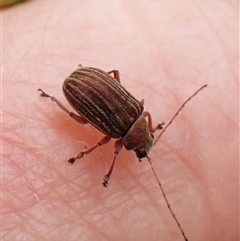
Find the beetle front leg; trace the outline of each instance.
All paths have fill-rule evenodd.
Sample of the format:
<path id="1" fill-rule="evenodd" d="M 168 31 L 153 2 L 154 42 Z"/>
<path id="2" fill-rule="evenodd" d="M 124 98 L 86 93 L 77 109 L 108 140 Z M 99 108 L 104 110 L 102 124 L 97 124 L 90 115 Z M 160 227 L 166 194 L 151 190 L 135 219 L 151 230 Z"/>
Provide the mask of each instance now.
<path id="1" fill-rule="evenodd" d="M 163 122 L 160 124 L 161 123 L 157 124 L 157 125 L 154 129 L 152 125 L 152 121 L 151 114 L 149 112 L 145 111 L 144 111 L 142 115 L 143 115 L 143 116 L 148 118 L 148 128 L 151 133 L 152 133 L 159 129 L 163 129 L 163 127 L 162 127 L 165 123 Z"/>
<path id="2" fill-rule="evenodd" d="M 74 157 L 68 159 L 68 163 L 73 164 L 76 160 L 81 158 L 85 156 L 87 154 L 91 152 L 98 147 L 103 145 L 107 143 L 111 140 L 111 137 L 107 136 L 104 136 L 97 144 L 93 146 L 88 149 L 84 150 L 79 153 Z"/>
<path id="3" fill-rule="evenodd" d="M 120 139 L 116 141 L 115 144 L 115 149 L 114 158 L 110 167 L 109 170 L 105 176 L 104 176 L 102 185 L 105 187 L 109 186 L 108 185 L 108 180 L 109 182 L 110 178 L 111 175 L 115 164 L 116 158 L 123 146 L 123 144 L 122 139 Z"/>
<path id="4" fill-rule="evenodd" d="M 157 126 L 156 127 L 152 129 L 152 133 L 156 131 L 156 130 L 160 130 L 163 129 L 163 125 L 165 125 L 165 123 L 164 122 L 157 124 Z"/>
<path id="5" fill-rule="evenodd" d="M 51 96 L 43 91 L 42 89 L 39 89 L 37 90 L 42 92 L 41 95 L 42 97 L 46 97 L 51 99 L 54 102 L 64 111 L 72 118 L 76 121 L 82 124 L 84 124 L 88 123 L 88 121 L 84 119 L 84 118 L 80 116 L 75 114 L 76 113 L 71 112 L 59 101 L 53 96 Z"/>

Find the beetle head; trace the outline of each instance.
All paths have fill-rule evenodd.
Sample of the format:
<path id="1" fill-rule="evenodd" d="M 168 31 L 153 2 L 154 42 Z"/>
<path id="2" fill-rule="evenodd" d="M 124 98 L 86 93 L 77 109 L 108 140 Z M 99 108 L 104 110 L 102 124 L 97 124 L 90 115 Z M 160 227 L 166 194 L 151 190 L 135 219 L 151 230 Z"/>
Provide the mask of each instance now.
<path id="1" fill-rule="evenodd" d="M 139 159 L 143 158 L 147 156 L 153 144 L 153 139 L 154 139 L 153 135 L 148 129 L 148 125 L 146 120 L 144 116 L 140 116 L 133 124 L 126 134 L 122 137 L 123 144 L 127 150 L 131 150 L 135 151 L 136 155 Z"/>

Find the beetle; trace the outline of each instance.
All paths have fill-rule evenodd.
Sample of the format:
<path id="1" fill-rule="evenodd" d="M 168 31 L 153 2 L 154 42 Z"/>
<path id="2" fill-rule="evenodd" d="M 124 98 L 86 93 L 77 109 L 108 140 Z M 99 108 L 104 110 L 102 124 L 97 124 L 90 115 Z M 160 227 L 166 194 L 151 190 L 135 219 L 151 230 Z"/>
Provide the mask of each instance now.
<path id="1" fill-rule="evenodd" d="M 68 76 L 63 83 L 62 88 L 64 94 L 68 102 L 78 114 L 78 115 L 70 111 L 59 101 L 55 97 L 48 94 L 41 89 L 37 89 L 41 92 L 41 96 L 49 98 L 53 101 L 74 120 L 82 124 L 90 123 L 92 125 L 105 135 L 97 144 L 80 152 L 74 157 L 69 158 L 68 161 L 71 165 L 78 159 L 83 157 L 98 147 L 109 142 L 111 138 L 115 138 L 115 151 L 113 160 L 108 172 L 103 179 L 103 186 L 107 187 L 111 175 L 113 170 L 116 158 L 123 146 L 128 150 L 133 150 L 139 160 L 146 157 L 150 164 L 153 173 L 158 183 L 167 205 L 183 236 L 186 241 L 188 241 L 177 219 L 172 210 L 164 192 L 161 184 L 157 177 L 148 154 L 152 146 L 155 145 L 161 136 L 176 117 L 188 101 L 207 85 L 204 85 L 185 101 L 165 127 L 163 128 L 164 123 L 158 124 L 153 129 L 151 114 L 144 110 L 144 100 L 139 101 L 128 92 L 120 83 L 119 71 L 115 70 L 106 72 L 97 68 L 89 67 L 82 67 L 80 64 L 77 69 Z M 154 142 L 154 137 L 153 133 L 159 129 L 163 129 Z"/>
<path id="2" fill-rule="evenodd" d="M 87 67 L 80 67 L 69 76 L 63 83 L 63 92 L 70 105 L 73 107 L 83 119 L 94 126 L 108 137 L 120 139 L 122 142 L 121 144 L 128 150 L 133 150 L 139 159 L 146 157 L 153 143 L 153 137 L 152 133 L 158 128 L 162 128 L 160 124 L 153 130 L 152 125 L 151 116 L 147 111 L 143 111 L 144 100 L 139 101 L 128 92 L 120 83 L 119 73 L 116 69 L 107 73 L 99 69 Z M 109 74 L 114 73 L 114 78 Z M 146 116 L 148 119 L 148 124 L 145 118 Z"/>
<path id="3" fill-rule="evenodd" d="M 72 164 L 78 159 L 89 153 L 99 146 L 103 145 L 109 142 L 112 137 L 118 140 L 115 143 L 115 157 L 109 171 L 104 177 L 103 185 L 106 187 L 112 172 L 116 157 L 123 146 L 128 150 L 133 150 L 136 154 L 137 158 L 141 159 L 147 156 L 153 144 L 154 137 L 153 134 L 155 130 L 162 129 L 163 123 L 159 124 L 153 129 L 150 112 L 144 111 L 144 100 L 139 101 L 128 92 L 120 83 L 119 71 L 115 70 L 105 72 L 97 68 L 79 66 L 76 70 L 67 77 L 63 83 L 62 88 L 64 95 L 69 103 L 79 115 L 69 111 L 63 104 L 54 97 L 49 95 L 40 89 L 42 97 L 49 97 L 53 101 L 73 119 L 82 124 L 90 123 L 92 125 L 105 135 L 97 144 L 89 148 L 78 153 L 75 157 L 69 158 L 68 162 Z"/>

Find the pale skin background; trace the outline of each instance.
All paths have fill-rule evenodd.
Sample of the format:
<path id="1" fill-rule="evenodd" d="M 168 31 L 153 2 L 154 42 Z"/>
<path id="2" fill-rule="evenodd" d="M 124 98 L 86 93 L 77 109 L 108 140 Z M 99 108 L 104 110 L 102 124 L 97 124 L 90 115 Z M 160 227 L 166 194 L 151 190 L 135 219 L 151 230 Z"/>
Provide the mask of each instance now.
<path id="1" fill-rule="evenodd" d="M 211 240 L 234 241 L 238 240 L 238 102 L 238 1 L 170 1 L 137 1 L 84 1 L 34 0 L 9 8 L 2 11 L 3 50 L 2 99 L 3 113 L 2 144 L 2 236 L 3 240 L 71 240 L 94 240 L 183 241 L 182 237 L 168 210 L 147 162 L 139 163 L 133 152 L 121 151 L 109 187 L 105 189 L 101 187 L 102 178 L 108 169 L 113 157 L 113 141 L 77 162 L 72 166 L 67 164 L 66 160 L 81 150 L 95 144 L 103 135 L 89 125 L 80 125 L 72 120 L 52 102 L 48 99 L 41 98 L 36 90 L 40 88 L 53 95 L 69 107 L 61 91 L 61 83 L 79 64 L 96 67 L 106 70 L 119 69 L 122 83 L 136 98 L 145 100 L 145 110 L 151 112 L 154 124 L 169 120 L 185 99 L 205 83 L 209 85 L 188 104 L 150 153 L 157 174 L 162 183 L 170 203 L 189 240 L 194 241 L 206 241 Z"/>

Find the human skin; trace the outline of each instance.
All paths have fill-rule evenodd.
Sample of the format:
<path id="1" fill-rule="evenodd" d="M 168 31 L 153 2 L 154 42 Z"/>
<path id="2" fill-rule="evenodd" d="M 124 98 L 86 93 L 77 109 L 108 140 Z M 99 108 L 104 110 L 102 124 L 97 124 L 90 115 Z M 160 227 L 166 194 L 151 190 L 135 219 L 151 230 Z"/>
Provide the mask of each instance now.
<path id="1" fill-rule="evenodd" d="M 182 227 L 190 241 L 212 240 L 231 241 L 238 241 L 238 146 L 238 55 L 237 2 L 223 1 L 180 2 L 172 1 L 153 3 L 141 0 L 137 5 L 130 1 L 103 1 L 100 6 L 99 1 L 77 1 L 38 0 L 24 3 L 2 11 L 3 29 L 2 118 L 2 175 L 1 179 L 2 191 L 2 240 L 88 240 L 152 240 L 184 240 L 167 207 L 147 160 L 139 163 L 134 153 L 123 149 L 117 158 L 117 162 L 107 189 L 100 185 L 112 161 L 114 150 L 114 141 L 96 150 L 73 165 L 69 165 L 66 160 L 101 139 L 102 134 L 91 126 L 77 124 L 47 98 L 41 98 L 36 89 L 41 88 L 58 99 L 71 110 L 61 91 L 61 83 L 79 64 L 100 68 L 106 71 L 114 69 L 119 69 L 122 83 L 136 98 L 145 100 L 145 110 L 151 112 L 154 124 L 168 121 L 185 100 L 204 83 L 209 85 L 188 103 L 149 154 L 158 177 L 161 181 L 167 197 Z"/>

